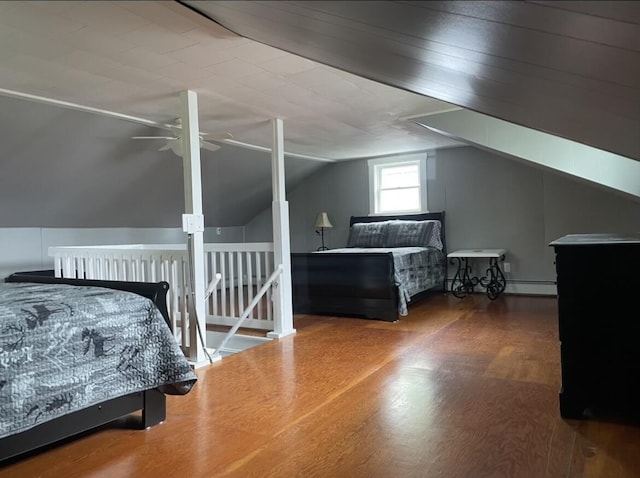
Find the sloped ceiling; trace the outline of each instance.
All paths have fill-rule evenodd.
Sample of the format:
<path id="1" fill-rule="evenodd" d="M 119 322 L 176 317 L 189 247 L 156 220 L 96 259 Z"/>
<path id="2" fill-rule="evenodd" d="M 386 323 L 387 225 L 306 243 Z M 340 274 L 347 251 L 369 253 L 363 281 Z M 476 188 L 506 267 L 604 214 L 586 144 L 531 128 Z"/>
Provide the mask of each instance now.
<path id="1" fill-rule="evenodd" d="M 640 2 L 616 1 L 475 1 L 187 1 L 183 2 L 233 31 L 246 37 L 370 79 L 442 100 L 468 109 L 635 159 L 640 160 Z"/>
<path id="2" fill-rule="evenodd" d="M 163 124 L 172 123 L 180 111 L 179 92 L 190 88 L 198 94 L 200 129 L 207 134 L 233 133 L 235 144 L 270 149 L 273 135 L 268 121 L 275 116 L 284 119 L 287 182 L 292 184 L 331 161 L 438 148 L 459 143 L 419 127 L 405 117 L 452 109 L 449 104 L 375 82 L 239 36 L 177 2 L 117 1 L 2 1 L 0 9 L 0 227 L 35 226 L 64 227 L 180 227 L 183 208 L 181 160 L 169 152 L 158 152 L 159 142 L 130 140 L 131 136 L 166 135 L 166 131 L 143 126 L 135 121 L 125 121 L 18 98 L 35 96 L 113 112 Z M 217 152 L 202 151 L 204 211 L 206 226 L 243 225 L 271 203 L 270 155 L 227 143 Z"/>
<path id="3" fill-rule="evenodd" d="M 200 115 L 200 129 L 208 134 L 232 133 L 235 140 L 263 147 L 271 147 L 271 130 L 268 123 L 274 117 L 283 118 L 285 125 L 285 150 L 290 153 L 336 160 L 432 148 L 454 143 L 443 136 L 427 132 L 402 118 L 450 109 L 451 105 L 416 94 L 376 83 L 239 36 L 177 2 L 113 1 L 57 1 L 53 2 L 0 2 L 0 88 L 18 91 L 143 118 L 161 123 L 171 123 L 179 114 L 179 92 L 188 88 L 197 92 Z"/>

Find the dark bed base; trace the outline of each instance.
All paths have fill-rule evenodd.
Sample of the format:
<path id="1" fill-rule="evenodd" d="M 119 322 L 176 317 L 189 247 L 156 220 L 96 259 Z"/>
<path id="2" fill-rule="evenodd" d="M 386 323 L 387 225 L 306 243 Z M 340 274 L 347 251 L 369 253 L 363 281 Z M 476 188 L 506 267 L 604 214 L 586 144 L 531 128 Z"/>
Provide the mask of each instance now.
<path id="1" fill-rule="evenodd" d="M 0 439 L 0 461 L 5 460 L 70 437 L 105 424 L 135 412 L 142 410 L 141 428 L 147 428 L 166 420 L 166 399 L 164 394 L 156 389 L 152 389 L 109 400 L 49 421 L 28 430 Z M 18 272 L 6 278 L 4 282 L 61 283 L 70 285 L 102 287 L 136 293 L 152 300 L 156 305 L 169 325 L 169 318 L 166 303 L 166 296 L 169 286 L 166 282 L 153 283 L 54 278 L 53 271 Z"/>
<path id="2" fill-rule="evenodd" d="M 148 428 L 165 420 L 166 414 L 166 402 L 165 395 L 156 389 L 140 392 L 107 401 L 63 416 L 49 421 L 23 432 L 0 439 L 0 461 L 15 457 L 36 449 L 70 437 L 108 423 L 137 411 L 142 410 L 141 428 Z"/>
<path id="3" fill-rule="evenodd" d="M 329 252 L 320 254 L 306 253 L 292 253 L 292 278 L 293 312 L 299 314 L 333 315 L 342 316 L 361 317 L 392 322 L 398 320 L 398 290 L 394 283 L 394 268 L 392 253 L 358 253 L 350 254 Z M 444 212 L 431 213 L 399 216 L 379 216 L 351 217 L 350 225 L 359 222 L 374 222 L 394 219 L 413 220 L 441 220 L 441 239 L 445 245 Z M 423 292 L 412 297 L 411 305 L 428 295 L 434 290 Z M 446 282 L 436 290 L 446 291 Z"/>
<path id="4" fill-rule="evenodd" d="M 317 254 L 293 253 L 292 258 L 292 278 L 293 312 L 321 315 L 348 315 L 388 321 L 397 321 L 399 300 L 398 292 L 393 280 L 393 254 L 367 253 L 357 254 L 329 253 Z"/>

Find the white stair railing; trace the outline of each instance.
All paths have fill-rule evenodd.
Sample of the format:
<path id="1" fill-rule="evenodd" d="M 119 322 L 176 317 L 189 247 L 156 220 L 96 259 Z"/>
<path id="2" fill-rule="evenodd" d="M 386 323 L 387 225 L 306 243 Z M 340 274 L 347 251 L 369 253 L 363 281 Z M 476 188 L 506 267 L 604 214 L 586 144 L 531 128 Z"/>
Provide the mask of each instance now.
<path id="1" fill-rule="evenodd" d="M 274 272 L 273 253 L 273 243 L 218 244 L 205 244 L 204 248 L 206 260 L 206 281 L 210 282 L 219 272 L 222 286 L 218 288 L 218 294 L 212 294 L 207 302 L 207 315 L 212 318 L 213 323 L 229 326 L 234 326 L 246 305 L 251 302 L 266 280 Z M 270 288 L 265 295 L 251 311 L 245 322 L 245 327 L 272 330 L 273 320 L 273 312 Z"/>
<path id="2" fill-rule="evenodd" d="M 184 346 L 188 346 L 188 320 L 182 321 L 182 317 L 188 318 L 188 280 L 186 244 L 131 244 L 127 245 L 86 246 L 66 246 L 50 247 L 48 252 L 54 259 L 54 269 L 56 277 L 66 277 L 105 280 L 144 281 L 166 281 L 171 286 L 167 298 L 167 305 L 173 329 Z M 204 245 L 206 283 L 211 283 L 219 273 L 221 277 L 216 289 L 211 291 L 206 303 L 207 324 L 233 326 L 240 320 L 246 304 L 251 304 L 274 271 L 273 243 L 213 243 Z M 274 320 L 271 288 L 269 286 L 243 320 L 243 327 L 274 331 Z"/>
<path id="3" fill-rule="evenodd" d="M 223 340 L 216 348 L 217 351 L 223 350 L 228 342 L 243 324 L 243 323 L 254 309 L 262 298 L 269 290 L 271 286 L 283 271 L 282 265 L 279 265 L 262 286 L 245 310 L 244 310 L 236 324 L 229 330 Z"/>

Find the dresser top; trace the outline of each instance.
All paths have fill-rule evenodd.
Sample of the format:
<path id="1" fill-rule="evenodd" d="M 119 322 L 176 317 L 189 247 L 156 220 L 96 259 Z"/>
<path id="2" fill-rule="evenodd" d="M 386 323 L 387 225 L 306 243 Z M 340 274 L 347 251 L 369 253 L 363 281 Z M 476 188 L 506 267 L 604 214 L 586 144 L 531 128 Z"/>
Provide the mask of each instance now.
<path id="1" fill-rule="evenodd" d="M 636 243 L 640 244 L 640 233 L 623 234 L 602 233 L 598 234 L 569 234 L 557 239 L 548 245 L 552 246 L 579 245 L 597 245 L 618 244 L 625 243 L 632 244 Z"/>

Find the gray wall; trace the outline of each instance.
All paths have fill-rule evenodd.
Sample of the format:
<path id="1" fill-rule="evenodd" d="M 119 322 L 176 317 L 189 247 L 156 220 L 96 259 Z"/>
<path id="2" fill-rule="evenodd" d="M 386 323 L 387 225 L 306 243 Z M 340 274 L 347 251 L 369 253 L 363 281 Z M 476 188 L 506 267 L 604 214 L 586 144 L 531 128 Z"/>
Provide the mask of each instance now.
<path id="1" fill-rule="evenodd" d="M 640 230 L 640 203 L 591 184 L 470 147 L 440 149 L 428 162 L 428 195 L 430 211 L 446 210 L 447 250 L 476 247 L 503 247 L 507 249 L 512 272 L 507 277 L 513 281 L 554 281 L 553 252 L 548 243 L 564 234 L 595 232 L 636 232 Z M 325 165 L 287 194 L 290 205 L 291 248 L 293 252 L 311 252 L 321 244 L 312 225 L 318 211 L 327 211 L 335 227 L 326 231 L 325 242 L 330 248 L 343 247 L 347 241 L 349 216 L 368 214 L 368 169 L 366 159 Z M 12 272 L 53 267 L 47 252 L 48 247 L 56 245 L 86 245 L 140 243 L 183 243 L 186 235 L 178 228 L 106 228 L 92 229 L 31 227 L 27 228 L 0 228 L 0 275 L 4 276 Z M 205 229 L 205 242 L 259 242 L 272 240 L 271 211 L 268 207 L 245 226 L 222 228 L 219 236 L 215 228 Z"/>
<path id="2" fill-rule="evenodd" d="M 465 248 L 507 248 L 511 271 L 507 278 L 512 281 L 553 282 L 555 278 L 552 249 L 548 245 L 552 240 L 570 233 L 609 232 L 631 232 L 640 230 L 640 202 L 591 184 L 471 147 L 440 149 L 428 162 L 428 201 L 430 211 L 446 210 L 447 246 L 449 251 Z M 327 246 L 334 248 L 345 246 L 348 235 L 349 216 L 368 214 L 368 171 L 366 159 L 341 163 L 330 164 L 314 174 L 288 193 L 290 208 L 292 252 L 307 252 L 315 250 L 320 244 L 320 238 L 315 235 L 312 225 L 318 211 L 327 211 L 334 226 L 326 235 Z M 265 210 L 245 227 L 246 241 L 271 240 L 270 210 Z"/>
<path id="3" fill-rule="evenodd" d="M 325 231 L 325 244 L 331 248 L 344 247 L 348 236 L 350 215 L 368 215 L 368 169 L 366 160 L 357 160 L 329 164 L 312 175 L 287 194 L 290 210 L 291 252 L 309 252 L 317 249 L 321 243 L 320 237 L 315 234 L 314 222 L 318 212 L 326 211 L 334 227 Z M 266 209 L 245 226 L 247 242 L 272 240 L 271 221 L 271 209 Z"/>

